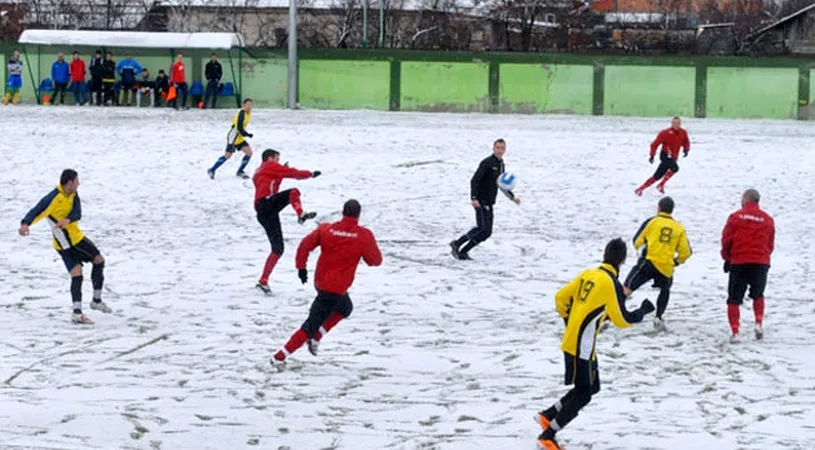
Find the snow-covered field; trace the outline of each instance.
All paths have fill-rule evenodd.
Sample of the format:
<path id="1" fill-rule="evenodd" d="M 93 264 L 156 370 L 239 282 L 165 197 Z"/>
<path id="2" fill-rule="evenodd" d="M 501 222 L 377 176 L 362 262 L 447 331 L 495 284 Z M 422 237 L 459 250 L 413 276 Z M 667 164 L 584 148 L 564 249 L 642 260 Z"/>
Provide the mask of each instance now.
<path id="1" fill-rule="evenodd" d="M 293 261 L 297 243 L 314 225 L 298 226 L 291 208 L 282 213 L 287 250 L 271 279 L 276 296 L 264 298 L 253 287 L 270 246 L 253 214 L 251 184 L 233 177 L 238 161 L 230 161 L 212 182 L 204 172 L 221 153 L 232 111 L 188 111 L 22 107 L 1 109 L 0 272 L 0 449 L 534 449 L 538 429 L 531 416 L 564 393 L 560 340 L 563 326 L 554 309 L 553 292 L 581 271 L 598 263 L 605 242 L 620 235 L 629 241 L 641 222 L 655 212 L 658 193 L 652 189 L 639 199 L 631 191 L 654 171 L 647 161 L 648 142 L 668 121 L 624 118 L 256 111 L 250 125 L 255 150 L 274 147 L 294 166 L 324 171 L 319 179 L 283 183 L 301 188 L 305 206 L 324 220 L 337 220 L 342 203 L 353 196 L 363 203 L 362 223 L 374 230 L 386 258 L 382 268 L 361 267 L 352 291 L 355 313 L 327 336 L 317 359 L 303 349 L 293 356 L 285 373 L 271 371 L 267 360 L 302 322 L 315 292 L 298 281 Z M 560 437 L 567 449 L 815 449 L 815 303 L 813 299 L 815 128 L 801 122 L 686 120 L 694 147 L 667 188 L 678 204 L 674 215 L 686 226 L 695 254 L 677 273 L 666 319 L 671 332 L 654 336 L 650 324 L 602 333 L 598 345 L 602 391 Z M 726 282 L 718 252 L 721 227 L 747 187 L 760 189 L 763 207 L 776 217 L 777 243 L 768 289 L 765 341 L 727 345 Z M 66 166 L 79 170 L 83 208 L 82 228 L 108 258 L 106 299 L 116 313 L 104 316 L 86 308 L 97 324 L 91 329 L 70 325 L 69 278 L 51 244 L 46 224 L 38 224 L 27 239 L 16 235 L 20 219 L 55 183 Z M 496 137 L 508 139 L 507 168 L 518 173 L 521 207 L 499 198 L 494 237 L 473 252 L 474 262 L 458 262 L 449 257 L 447 242 L 473 225 L 468 196 L 469 177 Z M 751 305 L 741 309 L 746 331 L 752 326 Z M 656 296 L 644 287 L 631 301 Z M 90 299 L 90 275 L 86 267 L 85 300 Z M 631 247 L 625 276 L 636 258 Z"/>

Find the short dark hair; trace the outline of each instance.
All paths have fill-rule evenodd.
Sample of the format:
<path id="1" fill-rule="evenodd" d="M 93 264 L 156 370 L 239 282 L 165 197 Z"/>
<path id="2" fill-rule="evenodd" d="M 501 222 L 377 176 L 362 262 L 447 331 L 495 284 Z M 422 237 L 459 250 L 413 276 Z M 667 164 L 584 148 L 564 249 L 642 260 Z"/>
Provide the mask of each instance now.
<path id="1" fill-rule="evenodd" d="M 673 119 L 677 120 L 681 120 L 682 119 L 678 116 L 674 116 Z"/>
<path id="2" fill-rule="evenodd" d="M 627 255 L 627 248 L 625 242 L 620 238 L 616 238 L 610 241 L 609 241 L 605 248 L 604 253 L 603 262 L 611 265 L 617 268 L 623 263 Z"/>
<path id="3" fill-rule="evenodd" d="M 252 102 L 254 101 L 250 98 L 245 98 L 247 99 L 244 99 L 242 104 L 244 104 L 244 105 L 248 102 Z"/>
<path id="4" fill-rule="evenodd" d="M 75 50 L 74 52 L 73 50 L 73 54 L 75 55 L 78 55 L 79 53 L 79 52 Z"/>
<path id="5" fill-rule="evenodd" d="M 267 149 L 263 151 L 262 156 L 262 161 L 266 161 L 271 158 L 280 154 L 280 152 L 276 150 L 272 149 Z"/>
<path id="6" fill-rule="evenodd" d="M 113 56 L 113 53 L 110 51 L 106 51 L 106 55 Z"/>
<path id="7" fill-rule="evenodd" d="M 210 56 L 217 56 L 217 53 L 213 52 L 212 52 Z"/>
<path id="8" fill-rule="evenodd" d="M 165 71 L 162 69 L 157 73 L 161 74 L 165 74 Z"/>
<path id="9" fill-rule="evenodd" d="M 71 169 L 65 169 L 62 173 L 60 177 L 60 185 L 64 185 L 69 182 L 76 180 L 78 176 L 78 174 L 75 170 Z"/>
<path id="10" fill-rule="evenodd" d="M 753 203 L 759 203 L 760 201 L 760 196 L 759 192 L 755 189 L 751 188 L 751 189 L 746 190 L 743 195 L 743 198 L 747 200 L 748 202 Z"/>
<path id="11" fill-rule="evenodd" d="M 102 54 L 102 51 L 99 49 L 98 48 L 95 52 L 95 54 L 100 55 Z"/>
<path id="12" fill-rule="evenodd" d="M 358 219 L 360 217 L 361 209 L 361 205 L 356 199 L 352 199 L 345 202 L 343 209 L 343 216 L 348 217 L 354 218 Z"/>
<path id="13" fill-rule="evenodd" d="M 671 197 L 666 196 L 659 200 L 658 205 L 659 211 L 669 214 L 672 214 L 675 206 L 675 203 Z"/>
<path id="14" fill-rule="evenodd" d="M 505 140 L 502 138 L 498 138 L 500 139 L 495 140 L 493 145 L 495 146 L 496 144 L 501 143 L 506 144 Z"/>

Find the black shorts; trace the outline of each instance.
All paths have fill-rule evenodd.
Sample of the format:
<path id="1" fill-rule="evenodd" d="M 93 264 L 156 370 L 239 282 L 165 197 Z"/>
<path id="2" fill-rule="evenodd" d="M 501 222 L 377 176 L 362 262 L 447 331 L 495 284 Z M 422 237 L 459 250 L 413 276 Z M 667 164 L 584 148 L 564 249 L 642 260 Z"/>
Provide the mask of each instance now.
<path id="1" fill-rule="evenodd" d="M 591 361 L 579 358 L 564 351 L 565 373 L 564 385 L 574 385 L 575 387 L 590 388 L 593 395 L 600 391 L 600 384 L 597 359 Z"/>
<path id="2" fill-rule="evenodd" d="M 672 278 L 667 277 L 658 270 L 656 268 L 651 261 L 641 258 L 629 274 L 625 281 L 625 286 L 631 290 L 634 291 L 649 281 L 653 280 L 653 286 L 662 289 L 670 289 L 672 282 Z"/>
<path id="3" fill-rule="evenodd" d="M 244 141 L 238 144 L 228 144 L 226 148 L 226 152 L 230 153 L 234 153 L 237 151 L 242 151 L 243 148 L 249 145 L 248 141 Z"/>
<path id="4" fill-rule="evenodd" d="M 674 174 L 678 172 L 679 168 L 677 162 L 671 158 L 669 154 L 663 151 L 660 155 L 660 164 L 652 177 L 657 180 L 661 179 L 667 172 L 670 169 Z"/>
<path id="5" fill-rule="evenodd" d="M 317 296 L 311 306 L 308 317 L 301 327 L 311 339 L 314 337 L 326 319 L 334 313 L 339 313 L 345 318 L 349 317 L 353 309 L 353 305 L 350 298 L 347 293 L 342 295 L 322 291 L 318 291 Z"/>
<path id="6" fill-rule="evenodd" d="M 727 303 L 741 305 L 745 294 L 749 286 L 749 297 L 754 300 L 759 298 L 763 298 L 770 266 L 759 264 L 740 264 L 731 266 L 729 275 L 728 292 L 728 298 Z"/>
<path id="7" fill-rule="evenodd" d="M 83 262 L 87 262 L 92 263 L 96 256 L 100 255 L 100 252 L 93 242 L 87 238 L 84 238 L 72 247 L 65 250 L 58 251 L 69 273 L 76 265 L 82 265 Z"/>

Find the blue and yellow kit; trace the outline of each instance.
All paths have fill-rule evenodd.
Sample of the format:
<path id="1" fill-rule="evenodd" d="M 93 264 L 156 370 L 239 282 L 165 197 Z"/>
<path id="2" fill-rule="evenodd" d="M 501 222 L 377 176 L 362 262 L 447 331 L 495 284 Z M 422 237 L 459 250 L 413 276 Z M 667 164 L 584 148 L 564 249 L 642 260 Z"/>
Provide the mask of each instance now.
<path id="1" fill-rule="evenodd" d="M 229 131 L 227 141 L 228 145 L 238 146 L 245 142 L 245 138 L 248 133 L 246 130 L 251 118 L 251 113 L 242 108 L 242 109 L 238 111 L 232 120 L 232 125 Z"/>
<path id="2" fill-rule="evenodd" d="M 642 254 L 641 261 L 645 260 L 650 261 L 657 270 L 667 278 L 672 278 L 675 266 L 684 263 L 691 255 L 692 251 L 684 227 L 667 213 L 660 212 L 657 216 L 650 218 L 644 222 L 634 237 L 634 245 L 637 250 L 644 245 L 645 249 Z"/>
<path id="3" fill-rule="evenodd" d="M 75 193 L 67 195 L 60 184 L 59 186 L 46 195 L 26 215 L 20 223 L 27 225 L 32 225 L 45 218 L 51 227 L 54 237 L 53 245 L 57 251 L 68 250 L 85 238 L 77 223 L 81 218 L 81 205 L 79 196 Z M 71 221 L 62 228 L 57 228 L 56 224 L 63 219 L 67 219 Z"/>

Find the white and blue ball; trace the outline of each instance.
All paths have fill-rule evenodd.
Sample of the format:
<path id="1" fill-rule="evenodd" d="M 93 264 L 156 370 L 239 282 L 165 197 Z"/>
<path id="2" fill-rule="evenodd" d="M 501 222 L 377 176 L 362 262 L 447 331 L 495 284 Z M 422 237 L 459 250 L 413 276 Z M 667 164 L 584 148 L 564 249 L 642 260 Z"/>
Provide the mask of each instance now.
<path id="1" fill-rule="evenodd" d="M 497 181 L 498 188 L 504 191 L 512 191 L 516 185 L 517 179 L 514 173 L 508 172 L 503 172 L 499 177 Z"/>

